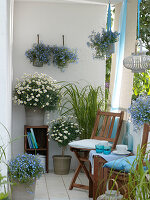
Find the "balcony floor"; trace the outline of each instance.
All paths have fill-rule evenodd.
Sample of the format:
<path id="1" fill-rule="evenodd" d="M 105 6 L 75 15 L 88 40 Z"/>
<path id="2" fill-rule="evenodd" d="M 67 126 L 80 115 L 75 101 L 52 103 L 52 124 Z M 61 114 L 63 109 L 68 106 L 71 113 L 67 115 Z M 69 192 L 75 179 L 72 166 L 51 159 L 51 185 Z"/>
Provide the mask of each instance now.
<path id="1" fill-rule="evenodd" d="M 92 200 L 92 198 L 89 198 L 88 195 L 88 191 L 75 188 L 73 190 L 69 190 L 69 186 L 74 173 L 75 172 L 72 172 L 67 175 L 56 175 L 53 173 L 47 173 L 42 176 L 36 183 L 35 200 Z M 84 173 L 80 173 L 78 180 L 77 178 L 77 183 L 85 184 L 88 185 L 88 180 Z"/>

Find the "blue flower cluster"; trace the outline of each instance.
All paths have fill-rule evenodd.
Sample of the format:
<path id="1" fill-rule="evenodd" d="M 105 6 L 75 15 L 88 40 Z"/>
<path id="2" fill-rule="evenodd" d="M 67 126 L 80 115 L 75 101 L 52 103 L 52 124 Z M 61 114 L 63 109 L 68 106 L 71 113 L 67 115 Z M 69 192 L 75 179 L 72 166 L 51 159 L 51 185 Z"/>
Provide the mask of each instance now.
<path id="1" fill-rule="evenodd" d="M 130 107 L 129 106 L 129 111 L 131 115 L 131 119 L 132 119 L 134 125 L 138 127 L 142 126 L 145 122 L 146 123 L 150 124 L 150 96 L 139 96 L 136 100 L 132 101 L 132 103 Z"/>
<path id="2" fill-rule="evenodd" d="M 8 167 L 8 174 L 11 181 L 13 181 L 21 183 L 30 183 L 34 182 L 35 179 L 40 177 L 44 170 L 41 164 L 40 165 L 40 161 L 35 155 L 29 154 L 25 153 L 27 154 L 20 155 L 20 154 L 15 158 L 10 161 Z"/>
<path id="3" fill-rule="evenodd" d="M 72 50 L 68 48 L 64 47 L 60 47 L 54 46 L 52 47 L 48 45 L 47 46 L 42 43 L 38 44 L 34 44 L 32 48 L 26 51 L 25 54 L 25 55 L 31 60 L 29 61 L 34 63 L 36 59 L 36 63 L 43 64 L 50 64 L 52 61 L 52 57 L 53 59 L 53 63 L 59 67 L 60 69 L 64 68 L 67 64 L 77 62 L 78 59 L 77 52 L 76 50 Z"/>
<path id="4" fill-rule="evenodd" d="M 42 43 L 38 43 L 40 44 L 33 44 L 33 47 L 25 52 L 26 57 L 29 58 L 30 62 L 34 62 L 35 60 L 40 63 L 43 64 L 48 64 L 46 63 L 50 64 L 50 57 L 51 51 L 51 47 Z"/>
<path id="5" fill-rule="evenodd" d="M 99 60 L 99 58 L 104 59 L 106 55 L 106 58 L 109 58 L 111 55 L 110 51 L 109 53 L 109 48 L 110 44 L 117 42 L 120 34 L 116 31 L 115 32 L 109 31 L 107 31 L 103 29 L 102 32 L 103 33 L 96 33 L 94 30 L 92 33 L 89 37 L 90 42 L 87 42 L 87 45 L 93 49 L 95 50 L 94 58 L 98 58 Z"/>
<path id="6" fill-rule="evenodd" d="M 66 66 L 68 65 L 66 64 L 77 62 L 78 58 L 77 56 L 77 52 L 76 50 L 72 50 L 68 48 L 64 47 L 55 47 L 57 46 L 53 47 L 53 60 L 54 64 L 58 66 L 61 70 L 62 69 Z"/>

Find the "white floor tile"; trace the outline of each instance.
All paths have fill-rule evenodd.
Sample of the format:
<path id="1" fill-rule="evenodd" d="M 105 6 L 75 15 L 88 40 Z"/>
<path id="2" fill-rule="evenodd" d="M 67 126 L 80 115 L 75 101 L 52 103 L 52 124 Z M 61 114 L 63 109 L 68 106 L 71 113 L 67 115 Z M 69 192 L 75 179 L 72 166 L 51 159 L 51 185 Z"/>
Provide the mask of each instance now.
<path id="1" fill-rule="evenodd" d="M 90 200 L 88 196 L 88 191 L 84 190 L 76 189 L 78 188 L 73 188 L 73 190 L 69 190 L 69 186 L 71 181 L 74 174 L 74 172 L 73 172 L 66 175 L 57 175 L 53 173 L 44 174 L 38 181 L 37 179 L 36 188 L 35 199 L 33 200 Z M 88 185 L 88 179 L 86 178 L 84 173 L 81 173 L 77 179 L 76 183 L 80 183 Z M 92 200 L 92 198 L 90 199 Z"/>

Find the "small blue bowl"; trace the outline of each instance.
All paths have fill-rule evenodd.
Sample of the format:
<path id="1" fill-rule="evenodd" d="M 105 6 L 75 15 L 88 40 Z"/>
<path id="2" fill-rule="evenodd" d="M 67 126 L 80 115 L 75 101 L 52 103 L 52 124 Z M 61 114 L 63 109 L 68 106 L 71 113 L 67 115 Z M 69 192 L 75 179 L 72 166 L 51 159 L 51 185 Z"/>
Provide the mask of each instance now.
<path id="1" fill-rule="evenodd" d="M 103 153 L 104 149 L 104 146 L 102 145 L 97 145 L 95 146 L 96 148 L 96 153 Z"/>
<path id="2" fill-rule="evenodd" d="M 104 149 L 103 153 L 106 155 L 109 155 L 111 152 L 111 147 L 109 146 L 105 146 Z"/>

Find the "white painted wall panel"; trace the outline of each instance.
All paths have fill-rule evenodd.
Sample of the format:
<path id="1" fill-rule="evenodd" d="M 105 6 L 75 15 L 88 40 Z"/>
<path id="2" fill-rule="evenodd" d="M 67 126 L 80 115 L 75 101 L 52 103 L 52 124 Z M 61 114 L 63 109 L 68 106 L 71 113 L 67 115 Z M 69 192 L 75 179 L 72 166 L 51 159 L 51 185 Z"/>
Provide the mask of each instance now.
<path id="1" fill-rule="evenodd" d="M 36 71 L 40 73 L 47 73 L 55 79 L 59 81 L 74 81 L 83 80 L 97 86 L 101 84 L 104 88 L 105 72 L 105 60 L 93 60 L 92 55 L 92 51 L 87 46 L 88 37 L 92 30 L 99 31 L 106 26 L 106 5 L 93 5 L 69 4 L 63 4 L 32 2 L 15 2 L 14 21 L 14 42 L 13 55 L 14 77 L 14 85 L 15 83 L 15 79 L 21 77 L 25 73 L 33 73 Z M 25 56 L 25 51 L 31 47 L 33 43 L 37 42 L 37 34 L 40 34 L 40 40 L 46 44 L 57 45 L 62 45 L 62 35 L 65 35 L 65 46 L 78 49 L 79 60 L 77 64 L 70 64 L 63 73 L 56 67 L 52 65 L 45 65 L 41 68 L 33 67 Z M 25 118 L 24 109 L 13 105 L 13 133 L 15 137 L 21 136 L 22 138 L 17 141 L 16 142 L 13 148 L 13 153 L 15 154 L 23 152 L 24 148 L 23 149 L 23 127 L 25 123 Z M 54 148 L 50 150 L 50 155 L 52 156 L 56 150 Z M 50 168 L 52 168 L 51 161 L 50 162 Z"/>

